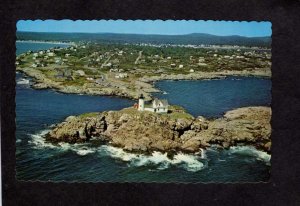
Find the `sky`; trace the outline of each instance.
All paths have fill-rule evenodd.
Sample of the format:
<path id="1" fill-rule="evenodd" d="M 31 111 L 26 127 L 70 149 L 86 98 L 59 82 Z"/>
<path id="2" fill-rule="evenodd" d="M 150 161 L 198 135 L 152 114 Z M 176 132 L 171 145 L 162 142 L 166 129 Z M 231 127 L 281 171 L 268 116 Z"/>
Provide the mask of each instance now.
<path id="1" fill-rule="evenodd" d="M 187 21 L 183 20 L 178 21 L 170 20 L 165 21 L 159 20 L 145 20 L 147 21 L 139 20 L 91 20 L 93 21 L 85 20 L 79 20 L 75 21 L 69 20 L 44 20 L 46 21 L 38 20 L 21 20 L 17 22 L 17 30 L 20 31 L 43 32 L 68 32 L 91 33 L 116 33 L 139 34 L 153 34 L 176 35 L 195 33 L 204 33 L 222 36 L 235 35 L 250 37 L 254 37 L 271 36 L 272 31 L 271 28 L 271 22 L 267 22 L 227 21 L 197 21 L 191 20 Z"/>

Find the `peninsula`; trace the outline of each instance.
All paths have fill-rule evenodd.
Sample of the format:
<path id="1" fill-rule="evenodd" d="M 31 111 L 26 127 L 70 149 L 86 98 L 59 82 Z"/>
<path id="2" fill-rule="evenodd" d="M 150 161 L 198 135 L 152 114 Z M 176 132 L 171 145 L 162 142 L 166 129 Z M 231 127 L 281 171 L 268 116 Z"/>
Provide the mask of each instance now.
<path id="1" fill-rule="evenodd" d="M 33 88 L 40 89 L 50 88 L 60 92 L 67 93 L 85 94 L 94 95 L 114 95 L 133 99 L 137 99 L 141 92 L 147 100 L 151 100 L 151 93 L 159 91 L 154 87 L 153 82 L 161 80 L 196 80 L 218 78 L 223 78 L 227 76 L 250 76 L 271 77 L 271 53 L 269 48 L 237 46 L 189 45 L 147 44 L 120 44 L 112 43 L 108 44 L 92 42 L 77 42 L 66 48 L 54 48 L 46 50 L 41 50 L 37 52 L 29 51 L 16 57 L 16 70 L 22 72 L 33 79 Z"/>

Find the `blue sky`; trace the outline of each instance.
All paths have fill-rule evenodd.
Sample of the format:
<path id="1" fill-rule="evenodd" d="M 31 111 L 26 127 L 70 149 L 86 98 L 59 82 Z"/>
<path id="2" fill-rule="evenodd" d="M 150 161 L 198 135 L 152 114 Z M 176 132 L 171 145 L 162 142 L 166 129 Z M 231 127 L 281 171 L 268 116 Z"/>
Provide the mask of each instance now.
<path id="1" fill-rule="evenodd" d="M 130 20 L 126 21 L 122 20 L 102 20 L 84 21 L 80 20 L 76 21 L 66 20 L 44 20 L 46 21 L 38 20 L 33 21 L 31 20 L 20 20 L 17 24 L 17 30 L 20 31 L 47 32 L 71 32 L 94 33 L 119 33 L 142 34 L 166 34 L 171 35 L 197 33 L 205 33 L 223 36 L 232 35 L 237 35 L 250 37 L 271 36 L 271 22 L 250 22 L 242 21 L 244 22 L 234 21 L 196 21 L 192 20 L 188 21 L 183 20 L 177 21 L 169 20 L 165 21 L 159 20 L 149 20 L 145 21 L 139 20 Z"/>

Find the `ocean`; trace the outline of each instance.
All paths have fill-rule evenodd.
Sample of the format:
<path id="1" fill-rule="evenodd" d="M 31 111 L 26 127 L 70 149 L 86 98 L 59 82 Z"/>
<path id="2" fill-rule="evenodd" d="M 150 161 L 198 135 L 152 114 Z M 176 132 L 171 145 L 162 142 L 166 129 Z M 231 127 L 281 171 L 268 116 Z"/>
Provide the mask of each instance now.
<path id="1" fill-rule="evenodd" d="M 151 155 L 135 154 L 126 152 L 119 148 L 100 144 L 95 140 L 89 143 L 77 144 L 60 143 L 56 145 L 46 142 L 42 136 L 48 131 L 50 125 L 63 121 L 67 116 L 90 112 L 110 110 L 117 110 L 134 105 L 134 101 L 117 97 L 64 94 L 49 90 L 35 90 L 24 84 L 16 84 L 16 174 L 18 180 L 26 180 L 82 182 L 194 182 L 251 182 L 268 181 L 270 174 L 270 155 L 247 146 L 241 146 L 233 147 L 228 150 L 221 150 L 213 147 L 203 151 L 199 154 L 195 155 L 179 153 L 170 160 L 165 153 L 155 152 Z M 230 77 L 219 80 L 191 81 L 160 81 L 155 84 L 165 93 L 158 93 L 154 96 L 167 99 L 169 103 L 184 106 L 193 116 L 218 117 L 228 110 L 244 106 L 250 106 L 271 105 L 271 81 L 267 79 L 250 77 Z M 27 43 L 17 42 L 17 54 L 32 50 L 46 49 L 60 45 L 55 44 Z M 17 82 L 24 76 L 19 72 L 16 77 Z"/>

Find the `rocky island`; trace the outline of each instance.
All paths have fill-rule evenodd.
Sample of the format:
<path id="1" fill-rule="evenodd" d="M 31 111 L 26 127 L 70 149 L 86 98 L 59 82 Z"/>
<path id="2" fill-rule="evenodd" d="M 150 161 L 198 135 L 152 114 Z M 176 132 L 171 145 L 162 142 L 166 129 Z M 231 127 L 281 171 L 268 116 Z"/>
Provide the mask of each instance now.
<path id="1" fill-rule="evenodd" d="M 66 118 L 64 122 L 58 124 L 45 136 L 46 140 L 55 143 L 61 142 L 76 143 L 80 143 L 97 139 L 104 143 L 123 148 L 125 151 L 148 153 L 154 151 L 162 151 L 170 154 L 180 151 L 191 153 L 199 152 L 200 148 L 205 148 L 214 145 L 224 148 L 240 144 L 245 145 L 251 145 L 259 149 L 270 153 L 271 142 L 270 138 L 271 132 L 270 117 L 271 119 L 271 109 L 268 107 L 249 107 L 241 108 L 226 112 L 222 117 L 214 119 L 207 119 L 201 116 L 195 117 L 189 114 L 182 108 L 178 106 L 169 106 L 169 112 L 165 114 L 161 114 L 145 111 L 139 111 L 134 108 L 126 108 L 119 111 L 110 111 L 98 113 L 89 113 Z"/>

